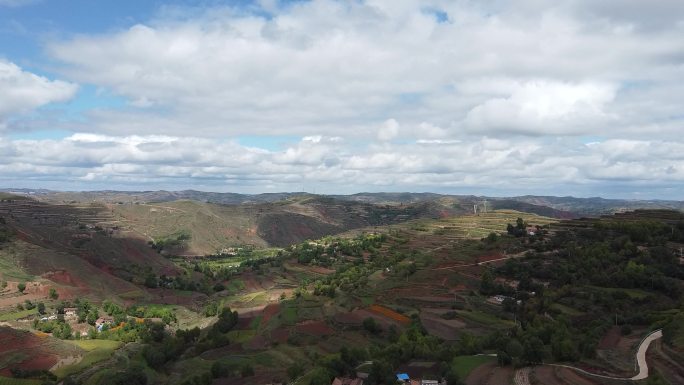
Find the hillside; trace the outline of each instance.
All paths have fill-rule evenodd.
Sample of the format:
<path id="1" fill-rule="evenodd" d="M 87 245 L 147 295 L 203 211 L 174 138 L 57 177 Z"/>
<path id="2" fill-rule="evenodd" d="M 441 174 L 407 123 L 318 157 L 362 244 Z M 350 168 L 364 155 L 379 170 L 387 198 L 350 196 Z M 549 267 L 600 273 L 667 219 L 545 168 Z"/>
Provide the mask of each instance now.
<path id="1" fill-rule="evenodd" d="M 128 204 L 107 204 L 120 227 L 131 230 L 147 240 L 167 244 L 166 251 L 172 254 L 200 255 L 217 253 L 226 248 L 247 246 L 256 247 L 278 246 L 282 247 L 308 239 L 315 239 L 356 228 L 396 223 L 417 218 L 435 218 L 464 212 L 460 207 L 446 206 L 433 202 L 426 202 L 403 206 L 378 205 L 352 202 L 317 196 L 299 196 L 276 202 L 232 205 L 225 205 L 183 200 L 167 202 Z"/>

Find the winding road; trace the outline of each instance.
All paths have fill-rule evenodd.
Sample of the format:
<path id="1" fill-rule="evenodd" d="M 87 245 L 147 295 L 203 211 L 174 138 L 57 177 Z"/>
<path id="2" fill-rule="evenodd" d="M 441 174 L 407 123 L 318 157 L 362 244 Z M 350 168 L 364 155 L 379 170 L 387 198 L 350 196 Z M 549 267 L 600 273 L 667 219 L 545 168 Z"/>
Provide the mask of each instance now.
<path id="1" fill-rule="evenodd" d="M 652 342 L 662 337 L 662 329 L 659 329 L 646 336 L 641 342 L 636 353 L 636 360 L 638 367 L 638 373 L 632 377 L 626 378 L 609 376 L 592 373 L 582 369 L 568 365 L 554 364 L 543 364 L 549 366 L 553 366 L 566 368 L 574 370 L 583 374 L 595 377 L 617 380 L 627 380 L 636 381 L 648 378 L 649 374 L 649 370 L 646 358 L 646 353 Z M 529 367 L 525 367 L 517 371 L 514 380 L 515 385 L 529 385 Z"/>

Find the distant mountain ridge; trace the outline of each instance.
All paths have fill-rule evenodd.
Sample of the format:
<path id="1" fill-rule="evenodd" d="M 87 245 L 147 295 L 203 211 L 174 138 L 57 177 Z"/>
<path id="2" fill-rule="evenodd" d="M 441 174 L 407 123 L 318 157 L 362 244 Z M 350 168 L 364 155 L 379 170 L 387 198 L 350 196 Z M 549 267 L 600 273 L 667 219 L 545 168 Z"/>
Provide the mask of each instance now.
<path id="1" fill-rule="evenodd" d="M 637 209 L 665 209 L 684 210 L 684 201 L 664 200 L 642 200 L 610 199 L 598 197 L 584 198 L 528 195 L 513 197 L 494 197 L 467 195 L 455 195 L 432 193 L 427 192 L 423 193 L 399 192 L 359 193 L 347 195 L 316 195 L 303 192 L 293 192 L 250 194 L 210 192 L 192 190 L 174 191 L 117 191 L 113 190 L 74 192 L 40 189 L 0 189 L 2 192 L 33 196 L 36 199 L 60 203 L 95 201 L 104 203 L 169 202 L 180 200 L 192 200 L 202 202 L 233 205 L 244 204 L 273 203 L 295 198 L 316 197 L 370 204 L 401 205 L 429 202 L 450 201 L 462 210 L 469 210 L 476 204 L 484 205 L 485 200 L 489 209 L 512 209 L 560 218 L 571 218 L 581 216 L 596 216 Z"/>

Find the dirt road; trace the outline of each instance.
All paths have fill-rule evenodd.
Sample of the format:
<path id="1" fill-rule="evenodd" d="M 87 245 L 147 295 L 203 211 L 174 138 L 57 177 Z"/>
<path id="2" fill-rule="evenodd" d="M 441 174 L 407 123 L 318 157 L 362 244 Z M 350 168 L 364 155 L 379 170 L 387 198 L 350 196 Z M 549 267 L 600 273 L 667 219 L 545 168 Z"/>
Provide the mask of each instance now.
<path id="1" fill-rule="evenodd" d="M 648 378 L 649 370 L 646 360 L 646 353 L 652 342 L 662 337 L 662 329 L 659 329 L 646 336 L 640 344 L 636 354 L 636 359 L 639 371 L 635 376 L 628 378 L 624 378 L 601 375 L 589 372 L 582 369 L 566 365 L 552 364 L 547 364 L 545 365 L 562 367 L 574 370 L 581 373 L 596 377 L 609 379 L 622 380 L 627 380 L 636 381 Z"/>

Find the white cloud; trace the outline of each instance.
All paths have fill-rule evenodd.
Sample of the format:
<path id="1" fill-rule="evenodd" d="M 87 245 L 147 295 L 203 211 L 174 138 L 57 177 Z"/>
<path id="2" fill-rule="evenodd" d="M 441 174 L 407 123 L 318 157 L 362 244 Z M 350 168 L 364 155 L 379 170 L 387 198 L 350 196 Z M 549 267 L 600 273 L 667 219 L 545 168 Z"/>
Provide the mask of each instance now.
<path id="1" fill-rule="evenodd" d="M 387 119 L 381 126 L 378 130 L 377 136 L 378 140 L 383 141 L 389 141 L 395 138 L 399 135 L 399 123 L 394 119 Z"/>
<path id="2" fill-rule="evenodd" d="M 615 98 L 615 86 L 589 83 L 581 84 L 571 84 L 543 81 L 531 81 L 516 85 L 507 97 L 490 99 L 472 109 L 467 115 L 464 122 L 468 130 L 489 132 L 499 131 L 538 135 L 571 135 L 595 132 L 600 126 L 615 118 L 605 111 L 606 105 Z"/>
<path id="3" fill-rule="evenodd" d="M 77 90 L 77 85 L 59 80 L 52 81 L 48 79 L 23 70 L 13 63 L 0 59 L 0 122 L 5 119 L 15 114 L 19 114 L 27 112 L 44 105 L 54 102 L 62 102 L 71 99 L 75 94 Z"/>

